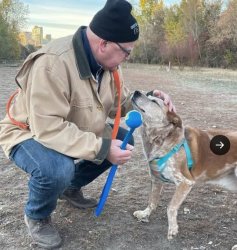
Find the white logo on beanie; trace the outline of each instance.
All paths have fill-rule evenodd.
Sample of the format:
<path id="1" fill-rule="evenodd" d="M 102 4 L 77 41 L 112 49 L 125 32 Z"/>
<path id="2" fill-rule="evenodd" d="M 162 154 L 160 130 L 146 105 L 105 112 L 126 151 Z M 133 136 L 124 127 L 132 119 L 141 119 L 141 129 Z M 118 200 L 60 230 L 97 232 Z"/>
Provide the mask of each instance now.
<path id="1" fill-rule="evenodd" d="M 138 32 L 139 34 L 139 28 L 137 23 L 135 23 L 131 26 L 130 27 L 133 31 L 135 36 Z"/>

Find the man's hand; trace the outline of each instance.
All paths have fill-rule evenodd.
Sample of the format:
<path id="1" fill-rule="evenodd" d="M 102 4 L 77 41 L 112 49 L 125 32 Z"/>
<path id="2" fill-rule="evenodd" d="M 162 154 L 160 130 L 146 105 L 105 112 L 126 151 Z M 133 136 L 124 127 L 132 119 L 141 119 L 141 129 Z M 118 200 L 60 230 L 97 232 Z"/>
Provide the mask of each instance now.
<path id="1" fill-rule="evenodd" d="M 122 145 L 122 141 L 120 140 L 114 139 L 116 140 L 112 140 L 111 145 L 107 158 L 107 160 L 111 162 L 112 164 L 117 165 L 121 165 L 125 164 L 128 160 L 130 160 L 132 155 L 132 151 L 134 147 L 132 145 L 128 144 L 127 143 L 126 150 L 123 150 L 119 147 Z"/>
<path id="2" fill-rule="evenodd" d="M 171 111 L 176 112 L 176 109 L 171 100 L 170 96 L 162 91 L 158 90 L 154 90 L 153 93 L 154 96 L 159 98 L 163 100 L 165 105 L 167 105 L 170 112 Z"/>

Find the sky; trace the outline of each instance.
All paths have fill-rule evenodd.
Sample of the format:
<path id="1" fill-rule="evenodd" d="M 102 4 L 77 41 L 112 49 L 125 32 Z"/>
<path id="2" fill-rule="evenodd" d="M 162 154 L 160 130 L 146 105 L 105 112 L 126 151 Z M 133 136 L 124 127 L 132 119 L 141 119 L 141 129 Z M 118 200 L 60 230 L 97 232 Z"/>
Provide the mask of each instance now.
<path id="1" fill-rule="evenodd" d="M 69 35 L 74 34 L 78 27 L 82 25 L 88 25 L 94 14 L 104 6 L 106 0 L 39 0 L 20 0 L 24 5 L 28 5 L 29 13 L 27 21 L 27 25 L 23 31 L 31 31 L 35 25 L 43 27 L 43 35 L 51 34 L 53 39 Z M 180 1 L 178 0 L 164 0 L 165 4 L 169 5 Z M 129 0 L 133 5 L 137 5 L 138 0 Z"/>

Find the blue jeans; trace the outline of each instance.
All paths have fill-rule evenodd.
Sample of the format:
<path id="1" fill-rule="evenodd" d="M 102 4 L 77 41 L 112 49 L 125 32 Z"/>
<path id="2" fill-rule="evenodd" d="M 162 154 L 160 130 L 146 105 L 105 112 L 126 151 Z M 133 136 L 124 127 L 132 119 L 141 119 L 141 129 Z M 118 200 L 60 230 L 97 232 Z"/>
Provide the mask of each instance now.
<path id="1" fill-rule="evenodd" d="M 60 153 L 54 150 L 47 148 L 33 139 L 29 139 L 20 143 L 13 148 L 10 155 L 10 159 L 20 168 L 31 175 L 28 183 L 29 191 L 29 195 L 27 203 L 25 207 L 25 214 L 32 219 L 38 220 L 48 217 L 56 207 L 59 195 L 62 194 L 67 187 L 79 189 L 91 182 L 110 167 L 113 165 L 108 160 L 104 160 L 102 164 L 98 165 L 86 160 L 81 160 L 75 164 L 74 161 L 75 159 Z M 118 132 L 117 139 L 123 140 L 128 130 L 120 127 Z M 128 143 L 134 145 L 133 137 Z"/>

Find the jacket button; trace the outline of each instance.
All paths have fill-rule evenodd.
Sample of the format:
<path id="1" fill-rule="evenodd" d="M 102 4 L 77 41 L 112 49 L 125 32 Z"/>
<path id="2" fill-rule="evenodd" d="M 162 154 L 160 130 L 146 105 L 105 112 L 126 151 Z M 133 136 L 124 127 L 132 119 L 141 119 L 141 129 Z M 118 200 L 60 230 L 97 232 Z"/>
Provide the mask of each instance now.
<path id="1" fill-rule="evenodd" d="M 103 107 L 99 105 L 97 107 L 98 110 L 103 110 Z"/>

